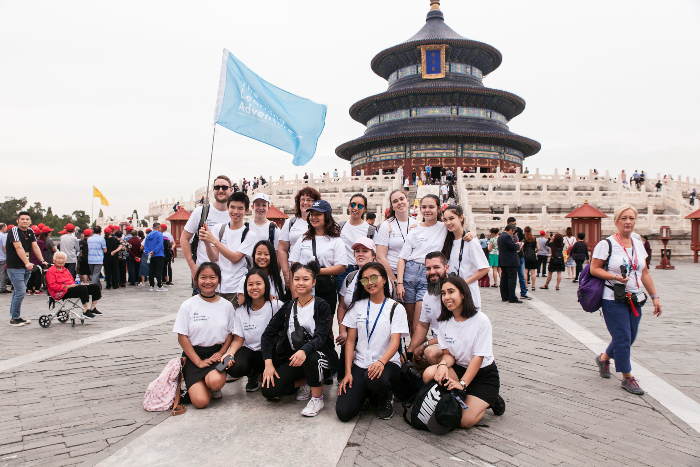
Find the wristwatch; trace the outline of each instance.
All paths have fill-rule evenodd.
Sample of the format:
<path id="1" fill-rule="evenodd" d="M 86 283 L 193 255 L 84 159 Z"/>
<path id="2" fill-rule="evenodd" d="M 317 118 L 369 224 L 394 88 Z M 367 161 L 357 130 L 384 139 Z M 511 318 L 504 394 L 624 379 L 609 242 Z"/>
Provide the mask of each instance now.
<path id="1" fill-rule="evenodd" d="M 430 345 L 428 340 L 426 340 L 423 345 L 424 348 L 426 348 Z"/>
<path id="2" fill-rule="evenodd" d="M 463 389 L 466 389 L 466 383 L 462 380 L 460 380 L 460 384 L 462 385 Z"/>

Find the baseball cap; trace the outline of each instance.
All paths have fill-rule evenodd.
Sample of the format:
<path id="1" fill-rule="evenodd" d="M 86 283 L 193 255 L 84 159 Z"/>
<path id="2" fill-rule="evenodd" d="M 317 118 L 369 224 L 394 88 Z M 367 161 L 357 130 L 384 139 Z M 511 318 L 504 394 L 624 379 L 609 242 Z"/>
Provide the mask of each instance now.
<path id="1" fill-rule="evenodd" d="M 37 226 L 32 226 L 32 230 L 36 236 L 41 234 L 41 229 Z"/>
<path id="2" fill-rule="evenodd" d="M 14 225 L 11 224 L 7 226 L 8 230 L 14 228 Z"/>
<path id="3" fill-rule="evenodd" d="M 91 236 L 93 232 L 92 229 L 85 229 L 83 233 L 84 233 L 85 237 L 87 237 Z"/>
<path id="4" fill-rule="evenodd" d="M 74 225 L 71 223 L 69 223 L 64 227 L 65 231 L 71 232 L 75 230 Z"/>
<path id="5" fill-rule="evenodd" d="M 542 231 L 541 229 L 540 234 L 542 236 L 546 235 L 546 233 L 543 229 Z"/>
<path id="6" fill-rule="evenodd" d="M 127 225 L 125 229 L 128 231 L 134 230 L 133 229 L 133 227 L 131 225 Z"/>
<path id="7" fill-rule="evenodd" d="M 166 230 L 167 230 L 167 224 L 163 223 L 160 225 L 161 229 Z"/>
<path id="8" fill-rule="evenodd" d="M 332 213 L 332 208 L 330 204 L 328 201 L 322 200 L 317 200 L 312 204 L 311 208 L 307 209 L 306 212 L 314 211 L 321 212 L 325 212 Z"/>
<path id="9" fill-rule="evenodd" d="M 66 230 L 62 230 L 62 231 L 57 232 L 60 234 L 65 234 L 66 232 Z"/>
<path id="10" fill-rule="evenodd" d="M 49 226 L 45 226 L 40 230 L 43 231 L 41 232 L 46 234 L 51 232 L 55 230 L 48 227 Z"/>
<path id="11" fill-rule="evenodd" d="M 460 426 L 462 411 L 459 403 L 452 393 L 445 393 L 440 399 L 435 407 L 435 409 L 427 424 L 428 429 L 433 433 L 439 435 L 443 435 Z"/>
<path id="12" fill-rule="evenodd" d="M 40 229 L 43 229 L 45 226 L 45 224 L 41 223 L 36 226 Z"/>
<path id="13" fill-rule="evenodd" d="M 270 203 L 270 200 L 268 195 L 264 193 L 257 193 L 254 197 L 252 201 L 253 204 L 256 200 L 261 199 L 269 203 Z"/>
<path id="14" fill-rule="evenodd" d="M 363 246 L 370 250 L 375 251 L 375 244 L 373 240 L 367 237 L 361 237 L 356 240 L 356 241 L 352 246 L 353 251 L 356 247 L 361 246 Z"/>

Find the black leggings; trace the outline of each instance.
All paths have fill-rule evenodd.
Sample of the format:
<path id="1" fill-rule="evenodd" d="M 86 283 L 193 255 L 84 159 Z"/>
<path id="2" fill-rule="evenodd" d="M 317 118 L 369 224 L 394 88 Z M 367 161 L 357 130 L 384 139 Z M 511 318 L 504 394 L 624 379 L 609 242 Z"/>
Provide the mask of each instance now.
<path id="1" fill-rule="evenodd" d="M 584 260 L 575 260 L 576 266 L 576 275 L 574 280 L 578 280 L 580 274 L 583 268 L 583 266 Z"/>
<path id="2" fill-rule="evenodd" d="M 40 291 L 42 284 L 42 272 L 37 268 L 35 268 L 30 275 L 29 279 L 26 286 L 27 290 L 33 290 Z"/>
<path id="3" fill-rule="evenodd" d="M 270 387 L 263 386 L 261 391 L 263 396 L 268 399 L 277 398 L 290 393 L 294 390 L 296 381 L 305 378 L 307 383 L 310 387 L 317 387 L 322 386 L 325 374 L 329 373 L 329 363 L 328 359 L 324 353 L 320 351 L 312 351 L 306 358 L 303 364 L 299 367 L 291 367 L 288 361 L 276 368 L 279 378 L 274 377 L 274 386 Z"/>
<path id="4" fill-rule="evenodd" d="M 80 298 L 82 304 L 88 303 L 90 296 L 94 302 L 98 301 L 101 297 L 101 292 L 98 284 L 88 284 L 86 285 L 78 285 L 78 286 L 69 288 L 61 299 L 74 298 Z"/>
<path id="5" fill-rule="evenodd" d="M 351 371 L 353 379 L 351 388 L 346 386 L 346 391 L 341 394 L 337 399 L 336 404 L 336 413 L 339 420 L 346 422 L 358 415 L 366 398 L 368 397 L 370 392 L 376 394 L 381 397 L 387 397 L 393 389 L 399 384 L 400 368 L 395 363 L 389 362 L 385 366 L 381 376 L 372 380 L 369 378 L 367 369 L 363 369 L 353 364 Z"/>
<path id="6" fill-rule="evenodd" d="M 264 369 L 264 362 L 261 351 L 254 351 L 247 347 L 243 346 L 238 350 L 234 356 L 234 364 L 226 371 L 229 375 L 235 378 L 239 378 L 245 376 L 250 376 L 256 373 L 262 373 Z"/>
<path id="7" fill-rule="evenodd" d="M 119 287 L 119 261 L 116 256 L 112 256 L 108 253 L 105 253 L 104 262 L 103 266 L 104 268 L 106 289 Z"/>
<path id="8" fill-rule="evenodd" d="M 540 274 L 540 268 L 542 277 L 547 275 L 547 270 L 548 256 L 540 255 L 537 256 L 538 261 L 538 265 L 537 274 Z"/>

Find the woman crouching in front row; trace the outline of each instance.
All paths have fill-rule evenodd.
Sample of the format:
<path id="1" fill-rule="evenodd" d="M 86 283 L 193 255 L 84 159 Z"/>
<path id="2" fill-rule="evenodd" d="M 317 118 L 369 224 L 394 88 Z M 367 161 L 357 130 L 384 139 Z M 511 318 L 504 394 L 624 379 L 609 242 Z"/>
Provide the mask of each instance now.
<path id="1" fill-rule="evenodd" d="M 487 409 L 491 407 L 495 415 L 502 415 L 505 410 L 505 403 L 499 394 L 500 381 L 492 350 L 492 327 L 488 318 L 482 311 L 477 311 L 473 303 L 469 287 L 463 279 L 458 276 L 448 276 L 442 287 L 442 312 L 438 319 L 438 346 L 444 352 L 440 363 L 426 369 L 423 378 L 426 383 L 433 379 L 442 384 L 449 390 L 454 389 L 464 390 L 467 395 L 466 404 L 468 408 L 462 410 L 461 428 L 470 428 L 480 421 Z"/>
<path id="2" fill-rule="evenodd" d="M 398 351 L 401 337 L 410 335 L 405 307 L 390 298 L 389 280 L 385 269 L 379 262 L 371 262 L 363 265 L 358 274 L 361 287 L 356 287 L 352 300 L 342 324 L 347 327 L 347 336 L 344 355 L 345 375 L 340 385 L 336 405 L 336 414 L 341 421 L 346 422 L 358 415 L 366 399 L 373 393 L 379 397 L 378 419 L 389 419 L 393 414 L 392 390 L 399 384 L 400 368 L 400 359 Z"/>
<path id="3" fill-rule="evenodd" d="M 222 389 L 226 380 L 226 372 L 216 370 L 216 365 L 221 361 L 233 338 L 230 332 L 234 323 L 234 309 L 229 301 L 221 299 L 215 292 L 221 281 L 221 270 L 216 263 L 206 262 L 200 265 L 194 276 L 194 281 L 201 293 L 187 300 L 181 305 L 172 331 L 178 334 L 178 342 L 183 350 L 183 357 L 187 357 L 182 372 L 192 404 L 197 408 L 207 408 L 211 398 L 220 398 Z"/>
<path id="4" fill-rule="evenodd" d="M 262 395 L 269 400 L 277 400 L 283 395 L 293 393 L 295 388 L 299 388 L 296 399 L 301 401 L 310 400 L 301 415 L 311 417 L 315 416 L 324 408 L 323 393 L 323 382 L 326 376 L 330 376 L 330 364 L 329 357 L 335 350 L 330 332 L 332 313 L 326 300 L 313 296 L 312 292 L 320 268 L 315 260 L 305 265 L 296 262 L 292 267 L 292 289 L 297 298 L 288 302 L 275 314 L 262 335 L 261 346 L 265 365 L 263 375 Z M 278 354 L 273 362 L 273 348 Z M 274 341 L 279 337 L 279 342 Z"/>

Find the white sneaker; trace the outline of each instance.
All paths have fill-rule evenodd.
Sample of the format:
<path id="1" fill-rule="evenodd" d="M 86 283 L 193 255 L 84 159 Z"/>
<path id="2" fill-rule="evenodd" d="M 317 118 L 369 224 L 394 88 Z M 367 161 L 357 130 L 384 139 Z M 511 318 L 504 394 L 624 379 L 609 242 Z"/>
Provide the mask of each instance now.
<path id="1" fill-rule="evenodd" d="M 144 284 L 139 282 L 138 284 L 137 282 L 137 286 L 144 286 Z"/>
<path id="2" fill-rule="evenodd" d="M 313 396 L 308 403 L 305 409 L 301 411 L 301 415 L 308 417 L 313 417 L 317 415 L 320 411 L 324 409 L 324 403 L 323 399 L 318 399 Z"/>
<path id="3" fill-rule="evenodd" d="M 299 389 L 296 396 L 296 400 L 299 401 L 306 401 L 312 398 L 311 389 L 307 384 L 303 384 Z"/>
<path id="4" fill-rule="evenodd" d="M 216 391 L 212 390 L 211 393 L 211 398 L 214 399 L 218 399 L 222 398 L 222 391 L 220 390 Z"/>
<path id="5" fill-rule="evenodd" d="M 150 287 L 149 291 L 153 292 L 154 290 L 155 292 L 155 288 L 154 287 Z"/>
<path id="6" fill-rule="evenodd" d="M 157 290 L 155 291 L 160 292 L 164 292 L 169 290 L 165 287 L 162 286 L 155 289 Z"/>

